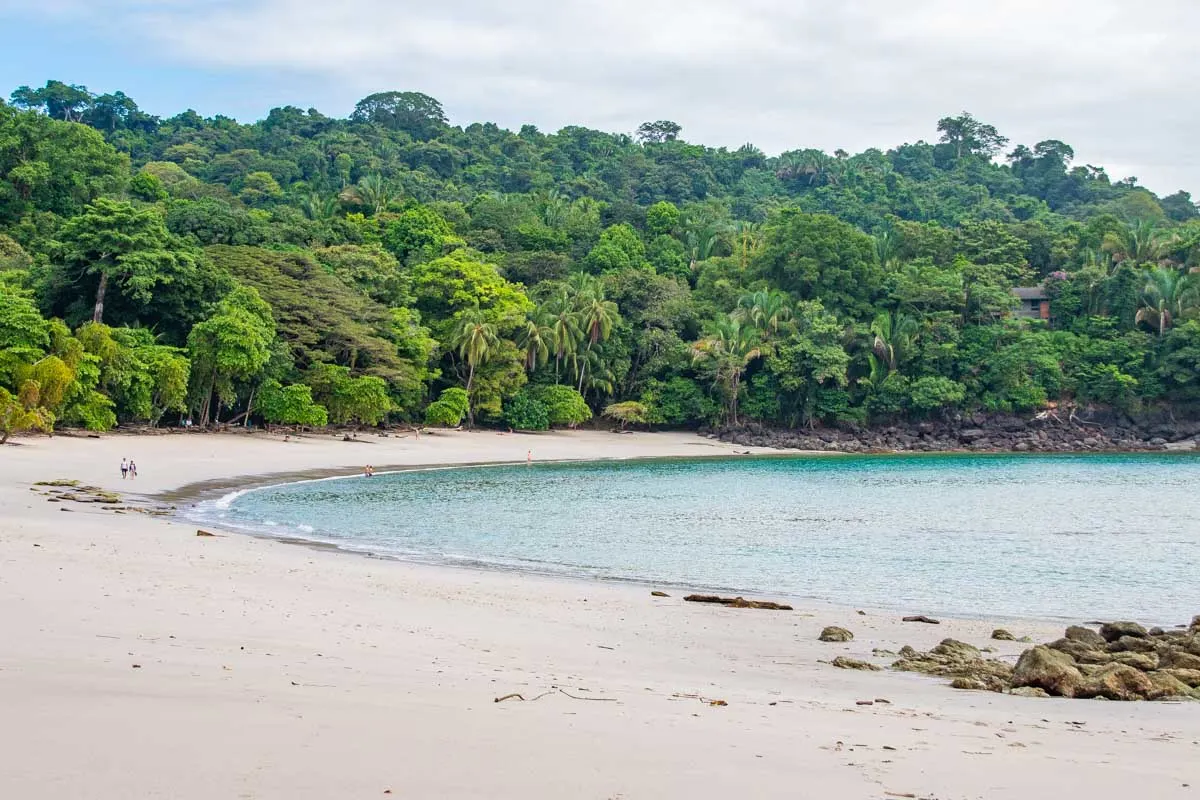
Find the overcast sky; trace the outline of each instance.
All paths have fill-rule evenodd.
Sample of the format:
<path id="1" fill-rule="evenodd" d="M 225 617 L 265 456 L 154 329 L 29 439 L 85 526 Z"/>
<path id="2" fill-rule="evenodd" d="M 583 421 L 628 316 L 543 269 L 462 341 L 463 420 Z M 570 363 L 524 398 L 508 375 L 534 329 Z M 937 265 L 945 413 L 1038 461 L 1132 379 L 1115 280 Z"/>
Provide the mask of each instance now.
<path id="1" fill-rule="evenodd" d="M 734 147 L 751 141 L 772 155 L 801 146 L 858 151 L 936 137 L 936 119 L 968 110 L 1019 144 L 1059 138 L 1075 147 L 1078 162 L 1105 166 L 1114 177 L 1133 175 L 1158 193 L 1200 189 L 1200 150 L 1192 143 L 1200 112 L 1195 100 L 1200 67 L 1193 41 L 1200 29 L 1198 0 L 820 0 L 507 0 L 449 0 L 415 3 L 397 0 L 0 0 L 0 25 L 7 33 L 0 55 L 0 92 L 53 77 L 101 91 L 122 89 L 152 113 L 169 116 L 190 106 L 205 115 L 223 113 L 249 122 L 277 105 L 315 106 L 328 115 L 345 116 L 363 95 L 388 89 L 420 90 L 440 99 L 455 124 L 492 120 L 512 129 L 528 122 L 550 132 L 570 123 L 629 133 L 642 121 L 668 118 L 681 124 L 689 141 Z"/>

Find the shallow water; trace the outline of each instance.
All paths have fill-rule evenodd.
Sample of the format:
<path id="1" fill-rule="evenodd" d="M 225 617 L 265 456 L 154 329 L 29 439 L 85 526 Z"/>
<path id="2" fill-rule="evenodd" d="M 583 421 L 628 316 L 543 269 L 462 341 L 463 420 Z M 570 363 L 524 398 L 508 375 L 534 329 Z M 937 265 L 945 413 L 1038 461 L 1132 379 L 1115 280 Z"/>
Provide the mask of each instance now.
<path id="1" fill-rule="evenodd" d="M 361 551 L 424 561 L 477 564 L 566 574 L 816 598 L 837 603 L 961 615 L 1088 619 L 1124 617 L 1171 624 L 1190 620 L 1200 606 L 1200 457 L 1157 455 L 792 457 L 545 464 L 417 471 L 298 483 L 244 492 L 198 508 L 200 518 L 272 535 L 300 537 Z"/>

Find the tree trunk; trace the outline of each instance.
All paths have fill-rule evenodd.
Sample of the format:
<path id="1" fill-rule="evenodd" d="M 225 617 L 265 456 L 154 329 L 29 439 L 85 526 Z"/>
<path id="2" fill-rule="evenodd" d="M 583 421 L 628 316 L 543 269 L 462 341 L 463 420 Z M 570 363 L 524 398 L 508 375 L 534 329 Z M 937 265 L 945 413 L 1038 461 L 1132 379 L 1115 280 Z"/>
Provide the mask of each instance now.
<path id="1" fill-rule="evenodd" d="M 244 427 L 249 427 L 250 417 L 253 410 L 253 402 L 256 389 L 252 387 L 249 397 L 245 414 Z"/>
<path id="2" fill-rule="evenodd" d="M 580 370 L 580 374 L 577 391 L 582 395 L 583 384 L 586 372 L 587 361 L 587 357 L 590 353 L 590 342 L 588 346 L 585 350 L 585 355 Z"/>
<path id="3" fill-rule="evenodd" d="M 739 375 L 735 372 L 732 384 L 731 409 L 731 423 L 736 426 L 738 424 L 737 413 L 739 387 Z"/>
<path id="4" fill-rule="evenodd" d="M 474 423 L 473 408 L 473 403 L 471 397 L 471 391 L 475 366 L 473 362 L 469 366 L 468 380 L 466 386 L 466 392 L 468 396 L 468 427 L 473 428 Z"/>
<path id="5" fill-rule="evenodd" d="M 97 289 L 92 322 L 101 324 L 104 310 L 105 297 L 107 289 L 108 277 L 107 272 L 101 270 L 99 284 Z"/>

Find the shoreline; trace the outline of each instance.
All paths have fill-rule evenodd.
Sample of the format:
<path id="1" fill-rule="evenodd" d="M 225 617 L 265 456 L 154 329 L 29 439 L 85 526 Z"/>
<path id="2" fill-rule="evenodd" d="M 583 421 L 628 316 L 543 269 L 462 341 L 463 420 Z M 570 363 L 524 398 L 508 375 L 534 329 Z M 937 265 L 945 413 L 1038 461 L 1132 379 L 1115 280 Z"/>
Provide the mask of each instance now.
<path id="1" fill-rule="evenodd" d="M 910 645 L 924 651 L 947 636 L 996 648 L 996 657 L 1013 660 L 1026 644 L 988 640 L 995 621 L 943 618 L 940 625 L 903 624 L 894 612 L 797 603 L 795 612 L 728 609 L 651 596 L 642 585 L 363 558 L 239 534 L 205 539 L 186 520 L 109 512 L 80 503 L 67 514 L 29 486 L 37 480 L 72 477 L 104 489 L 126 489 L 113 467 L 125 455 L 139 461 L 139 497 L 255 471 L 259 476 L 316 469 L 356 471 L 362 461 L 460 465 L 484 457 L 520 462 L 530 438 L 463 434 L 352 447 L 328 437 L 294 444 L 243 435 L 196 437 L 183 449 L 175 437 L 58 438 L 2 451 L 0 479 L 0 642 L 0 747 L 13 766 L 0 772 L 0 795 L 18 797 L 307 798 L 380 796 L 385 790 L 408 797 L 794 797 L 799 785 L 816 795 L 855 799 L 900 794 L 1024 799 L 1064 780 L 1095 797 L 1192 797 L 1183 784 L 1198 785 L 1200 722 L 1192 705 L 1045 700 L 949 689 L 944 679 L 834 669 L 827 662 L 839 655 L 887 663 L 872 651 Z M 537 459 L 720 454 L 735 448 L 680 435 L 609 436 L 587 433 L 536 438 Z M 1061 634 L 1061 624 L 1012 620 L 1012 633 L 1042 642 Z M 848 627 L 856 637 L 843 645 L 816 641 L 825 624 Z M 515 691 L 527 699 L 494 702 Z"/>
<path id="2" fill-rule="evenodd" d="M 900 603 L 893 605 L 826 597 L 764 587 L 658 579 L 644 575 L 626 576 L 577 572 L 565 566 L 559 569 L 471 555 L 449 556 L 432 553 L 383 552 L 336 542 L 285 525 L 278 534 L 263 525 L 237 524 L 196 514 L 199 508 L 230 495 L 290 485 L 361 477 L 361 469 L 336 468 L 248 475 L 189 484 L 148 498 L 152 500 L 189 505 L 176 511 L 176 519 L 226 533 L 315 549 L 346 556 L 411 565 L 422 568 L 533 576 L 570 583 L 582 588 L 594 583 L 656 590 L 749 596 L 786 601 L 811 612 L 813 605 L 827 612 L 847 614 L 867 607 L 874 613 L 902 615 L 922 613 L 959 621 L 992 624 L 1001 627 L 1014 624 L 1055 625 L 1063 626 L 1088 622 L 1081 616 L 1050 614 L 951 610 L 947 607 Z M 566 458 L 538 461 L 541 465 L 610 464 L 664 461 L 699 461 L 729 459 L 782 460 L 835 457 L 858 459 L 905 459 L 920 460 L 946 458 L 1074 459 L 1120 455 L 1142 458 L 1187 458 L 1200 456 L 1190 452 L 1164 451 L 1094 452 L 973 452 L 969 451 L 856 453 L 816 451 L 767 451 L 750 454 L 739 451 L 721 454 L 590 458 Z M 376 476 L 413 472 L 523 466 L 524 461 L 481 461 L 450 464 L 404 464 L 376 467 Z M 1169 627 L 1178 623 L 1178 619 L 1138 618 L 1141 622 Z"/>

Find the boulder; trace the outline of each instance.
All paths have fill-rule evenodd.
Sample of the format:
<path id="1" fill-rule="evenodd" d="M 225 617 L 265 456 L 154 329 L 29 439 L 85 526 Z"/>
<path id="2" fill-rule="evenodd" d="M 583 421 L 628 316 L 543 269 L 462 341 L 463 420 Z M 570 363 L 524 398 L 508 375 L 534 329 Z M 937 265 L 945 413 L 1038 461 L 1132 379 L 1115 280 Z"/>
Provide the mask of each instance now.
<path id="1" fill-rule="evenodd" d="M 1106 652 L 1074 639 L 1063 638 L 1046 645 L 1052 649 L 1069 655 L 1077 662 L 1083 664 L 1095 664 L 1106 663 L 1111 660 L 1111 656 Z"/>
<path id="2" fill-rule="evenodd" d="M 1016 638 L 1007 630 L 998 628 L 993 631 L 991 635 L 991 639 L 1001 641 L 1016 641 Z"/>
<path id="3" fill-rule="evenodd" d="M 1157 651 L 1157 646 L 1154 641 L 1148 638 L 1143 638 L 1131 636 L 1123 636 L 1118 639 L 1109 643 L 1107 649 L 1110 653 L 1125 652 L 1129 652 L 1152 653 Z"/>
<path id="4" fill-rule="evenodd" d="M 826 642 L 848 642 L 853 640 L 853 633 L 846 629 L 836 626 L 828 626 L 822 630 L 819 636 L 819 641 Z"/>
<path id="5" fill-rule="evenodd" d="M 984 659 L 978 649 L 968 644 L 952 639 L 947 639 L 927 653 L 921 653 L 908 646 L 901 649 L 899 659 L 892 664 L 893 669 L 942 677 L 959 678 L 969 683 L 969 688 L 981 688 L 993 691 L 1002 691 L 1008 688 L 1013 668 L 1006 663 L 998 660 Z"/>
<path id="6" fill-rule="evenodd" d="M 1153 687 L 1153 699 L 1160 699 L 1186 697 L 1190 698 L 1198 696 L 1192 688 L 1169 672 L 1155 671 L 1146 675 Z"/>
<path id="7" fill-rule="evenodd" d="M 968 661 L 978 660 L 982 658 L 980 650 L 971 645 L 948 637 L 932 649 L 931 654 L 955 660 Z"/>
<path id="8" fill-rule="evenodd" d="M 1169 668 L 1165 668 L 1158 671 L 1167 673 L 1194 689 L 1200 688 L 1200 670 Z"/>
<path id="9" fill-rule="evenodd" d="M 1165 648 L 1166 652 L 1160 655 L 1160 666 L 1177 669 L 1190 670 L 1196 670 L 1200 671 L 1200 657 L 1185 651 L 1171 648 Z"/>
<path id="10" fill-rule="evenodd" d="M 977 678 L 967 677 L 957 677 L 950 684 L 952 688 L 963 690 L 974 690 L 981 691 L 988 690 L 989 686 L 983 681 Z"/>
<path id="11" fill-rule="evenodd" d="M 1121 664 L 1135 668 L 1144 672 L 1150 672 L 1156 670 L 1159 665 L 1159 656 L 1155 653 L 1129 652 L 1119 652 L 1111 656 L 1112 663 Z"/>
<path id="12" fill-rule="evenodd" d="M 975 428 L 961 430 L 958 435 L 959 439 L 964 442 L 973 442 L 984 438 L 988 435 L 983 429 Z"/>
<path id="13" fill-rule="evenodd" d="M 1008 693 L 1012 695 L 1017 696 L 1036 698 L 1049 698 L 1050 696 L 1046 691 L 1037 687 L 1027 686 L 1025 687 L 1019 687 L 1011 689 Z"/>
<path id="14" fill-rule="evenodd" d="M 1026 687 L 1038 687 L 1053 695 L 1068 697 L 1075 697 L 1078 690 L 1084 682 L 1084 677 L 1070 656 L 1057 650 L 1044 646 L 1035 646 L 1022 654 L 1012 674 L 1012 684 L 1013 688 Z"/>
<path id="15" fill-rule="evenodd" d="M 1090 629 L 1082 626 L 1070 626 L 1065 630 L 1064 638 L 1085 644 L 1095 648 L 1103 647 L 1105 643 L 1105 639 L 1101 635 Z"/>
<path id="16" fill-rule="evenodd" d="M 1195 632 L 1200 633 L 1200 615 L 1195 615 L 1190 624 L 1190 630 Z"/>
<path id="17" fill-rule="evenodd" d="M 1125 665 L 1113 663 L 1101 667 L 1084 681 L 1082 685 L 1076 688 L 1074 697 L 1089 698 L 1103 697 L 1109 700 L 1124 701 L 1151 699 L 1157 696 L 1155 686 L 1144 672 Z"/>
<path id="18" fill-rule="evenodd" d="M 867 662 L 842 656 L 840 656 L 832 660 L 832 665 L 838 668 L 867 671 L 882 671 L 881 667 Z"/>
<path id="19" fill-rule="evenodd" d="M 1128 621 L 1109 622 L 1101 626 L 1100 635 L 1108 642 L 1114 642 L 1124 637 L 1145 638 L 1148 634 L 1147 630 L 1141 625 L 1135 622 Z"/>

